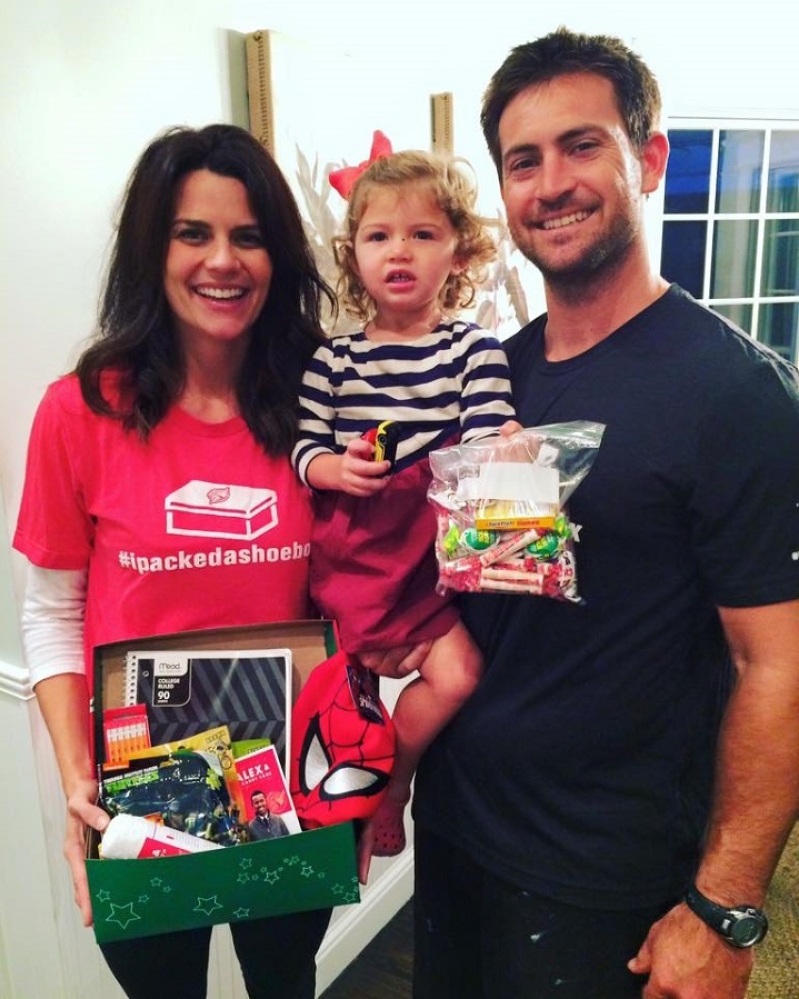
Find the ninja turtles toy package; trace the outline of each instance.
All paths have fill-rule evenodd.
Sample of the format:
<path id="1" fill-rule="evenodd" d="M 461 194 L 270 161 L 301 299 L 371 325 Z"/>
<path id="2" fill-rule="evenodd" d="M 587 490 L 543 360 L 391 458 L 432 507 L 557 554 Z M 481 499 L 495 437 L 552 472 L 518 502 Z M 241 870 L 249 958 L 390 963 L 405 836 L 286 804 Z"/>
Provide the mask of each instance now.
<path id="1" fill-rule="evenodd" d="M 159 821 L 171 828 L 225 846 L 239 844 L 236 826 L 230 812 L 230 798 L 223 778 L 200 753 L 183 750 L 170 755 L 135 762 L 122 774 L 115 774 L 100 781 L 101 803 L 111 816 L 125 814 L 147 817 L 157 816 Z"/>
<path id="2" fill-rule="evenodd" d="M 437 515 L 436 551 L 441 591 L 498 592 L 545 596 L 579 603 L 575 555 L 580 527 L 569 520 L 567 501 L 592 466 L 604 432 L 604 424 L 579 421 L 525 429 L 509 437 L 493 437 L 434 451 L 429 457 L 433 477 L 427 496 Z"/>

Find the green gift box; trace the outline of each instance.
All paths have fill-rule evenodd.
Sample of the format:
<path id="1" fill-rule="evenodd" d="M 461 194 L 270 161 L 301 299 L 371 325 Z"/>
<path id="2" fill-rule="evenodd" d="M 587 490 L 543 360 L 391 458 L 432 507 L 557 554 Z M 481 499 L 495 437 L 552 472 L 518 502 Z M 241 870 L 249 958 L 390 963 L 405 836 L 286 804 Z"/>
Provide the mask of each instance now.
<path id="1" fill-rule="evenodd" d="M 99 943 L 177 931 L 205 925 L 238 921 L 360 902 L 353 823 L 344 823 L 282 837 L 188 855 L 126 860 L 101 860 L 98 855 L 98 834 L 90 832 L 87 843 L 87 870 L 96 938 Z M 294 699 L 313 668 L 336 650 L 331 623 L 313 620 L 158 636 L 97 647 L 94 659 L 94 716 L 95 754 L 101 773 L 104 755 L 103 711 L 125 705 L 130 679 L 126 671 L 130 650 L 238 650 L 288 649 L 291 653 L 291 692 Z"/>

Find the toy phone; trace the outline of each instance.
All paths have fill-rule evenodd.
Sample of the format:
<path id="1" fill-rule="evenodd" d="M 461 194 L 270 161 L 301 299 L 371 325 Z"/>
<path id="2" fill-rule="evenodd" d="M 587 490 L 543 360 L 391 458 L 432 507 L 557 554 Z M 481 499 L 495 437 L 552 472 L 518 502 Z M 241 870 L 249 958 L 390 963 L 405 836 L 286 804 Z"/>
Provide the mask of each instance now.
<path id="1" fill-rule="evenodd" d="M 378 425 L 375 442 L 375 448 L 374 461 L 388 460 L 392 465 L 396 459 L 397 446 L 399 441 L 400 431 L 399 425 L 395 422 L 391 421 L 384 421 Z"/>
<path id="2" fill-rule="evenodd" d="M 400 436 L 400 425 L 393 421 L 384 421 L 363 436 L 374 444 L 375 448 L 373 460 L 378 461 L 388 460 L 393 465 L 396 458 L 397 447 Z"/>

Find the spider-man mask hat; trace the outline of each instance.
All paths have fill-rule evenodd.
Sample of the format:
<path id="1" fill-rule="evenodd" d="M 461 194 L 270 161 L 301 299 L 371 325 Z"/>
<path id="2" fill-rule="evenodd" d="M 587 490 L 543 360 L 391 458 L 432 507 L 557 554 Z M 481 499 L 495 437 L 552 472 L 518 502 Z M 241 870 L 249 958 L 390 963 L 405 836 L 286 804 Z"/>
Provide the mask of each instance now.
<path id="1" fill-rule="evenodd" d="M 293 709 L 292 734 L 291 794 L 295 809 L 304 828 L 313 828 L 356 819 L 365 819 L 374 814 L 385 792 L 393 764 L 396 738 L 392 719 L 377 695 L 373 674 L 351 664 L 344 652 L 339 652 L 314 668 L 300 693 Z"/>

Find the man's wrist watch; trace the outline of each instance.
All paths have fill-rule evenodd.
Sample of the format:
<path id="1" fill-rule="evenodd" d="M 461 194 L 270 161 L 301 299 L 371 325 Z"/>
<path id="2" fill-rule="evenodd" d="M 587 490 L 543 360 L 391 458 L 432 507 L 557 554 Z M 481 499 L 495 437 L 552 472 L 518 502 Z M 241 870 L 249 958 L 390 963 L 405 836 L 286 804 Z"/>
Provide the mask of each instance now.
<path id="1" fill-rule="evenodd" d="M 729 944 L 738 948 L 748 948 L 762 941 L 768 931 L 768 919 L 763 911 L 751 905 L 738 905 L 728 908 L 713 902 L 692 885 L 685 894 L 685 902 L 691 910 Z"/>

